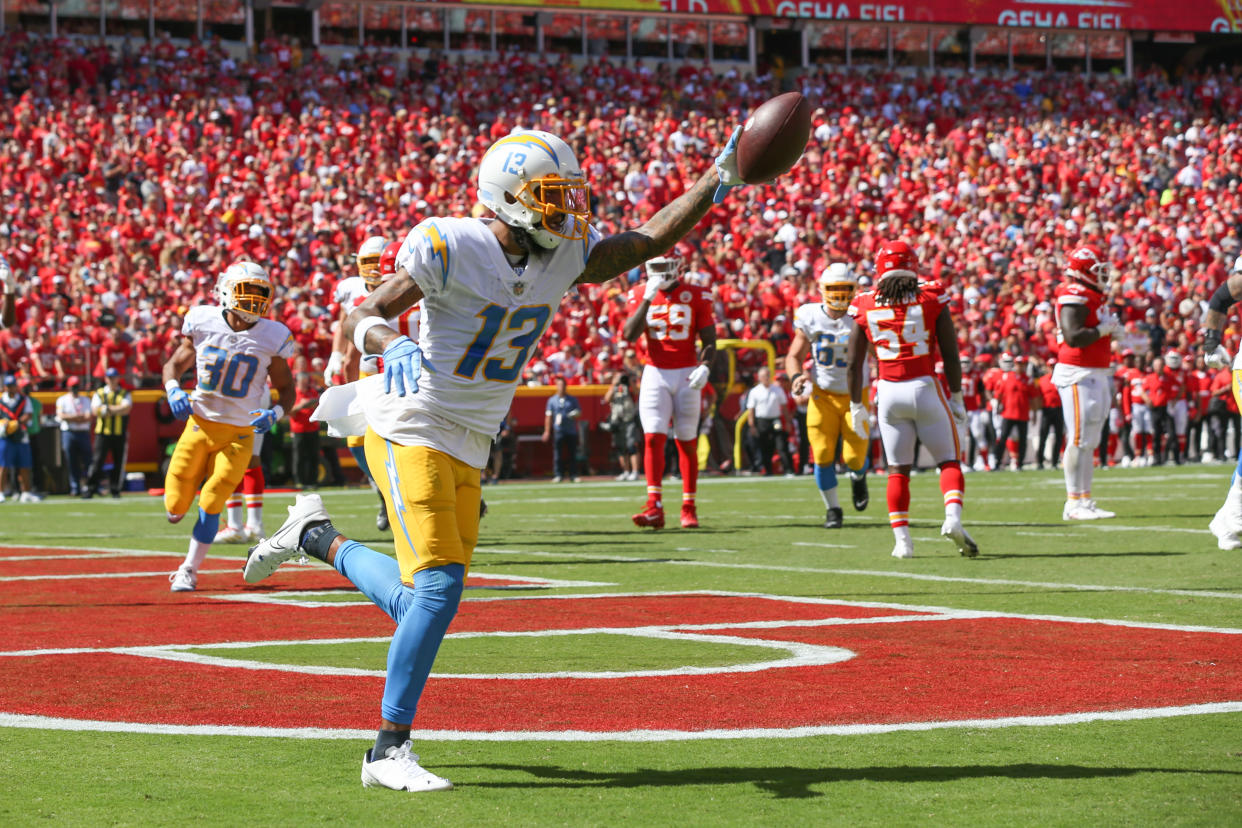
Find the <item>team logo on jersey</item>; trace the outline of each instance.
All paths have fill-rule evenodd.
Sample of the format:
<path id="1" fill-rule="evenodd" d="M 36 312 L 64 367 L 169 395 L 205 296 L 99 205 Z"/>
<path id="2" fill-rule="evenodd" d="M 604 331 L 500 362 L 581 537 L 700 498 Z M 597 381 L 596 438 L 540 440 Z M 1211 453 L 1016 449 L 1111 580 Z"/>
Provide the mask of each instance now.
<path id="1" fill-rule="evenodd" d="M 692 299 L 691 293 L 687 290 L 683 290 L 679 296 L 679 301 L 684 302 L 688 302 Z"/>
<path id="2" fill-rule="evenodd" d="M 523 295 L 525 291 L 526 287 L 525 283 L 521 281 L 514 281 L 512 289 L 514 294 L 519 297 Z"/>

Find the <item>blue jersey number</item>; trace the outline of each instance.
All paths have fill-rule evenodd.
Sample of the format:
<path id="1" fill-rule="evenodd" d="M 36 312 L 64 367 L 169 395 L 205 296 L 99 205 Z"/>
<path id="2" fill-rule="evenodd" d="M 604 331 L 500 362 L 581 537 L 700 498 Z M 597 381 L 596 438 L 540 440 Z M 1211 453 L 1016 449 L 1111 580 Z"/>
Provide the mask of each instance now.
<path id="1" fill-rule="evenodd" d="M 247 395 L 258 368 L 258 360 L 256 356 L 239 353 L 231 355 L 225 350 L 215 346 L 208 346 L 202 351 L 206 361 L 202 368 L 205 375 L 200 375 L 198 389 L 209 392 L 218 391 L 226 397 L 243 398 Z"/>
<path id="2" fill-rule="evenodd" d="M 515 151 L 510 151 L 507 156 L 502 166 L 504 172 L 515 175 L 522 175 L 523 165 L 527 157 L 526 153 Z"/>
<path id="3" fill-rule="evenodd" d="M 848 366 L 845 358 L 848 341 L 848 333 L 839 335 L 824 333 L 819 336 L 814 348 L 814 355 L 817 364 L 821 366 L 843 368 Z"/>
<path id="4" fill-rule="evenodd" d="M 520 307 L 509 313 L 501 306 L 492 304 L 487 306 L 477 315 L 482 321 L 481 327 L 454 371 L 459 376 L 473 379 L 482 363 L 484 379 L 500 382 L 513 382 L 517 380 L 529 356 L 531 347 L 539 340 L 551 315 L 551 308 L 545 305 Z M 520 332 L 509 341 L 508 346 L 516 353 L 487 357 L 501 329 Z"/>

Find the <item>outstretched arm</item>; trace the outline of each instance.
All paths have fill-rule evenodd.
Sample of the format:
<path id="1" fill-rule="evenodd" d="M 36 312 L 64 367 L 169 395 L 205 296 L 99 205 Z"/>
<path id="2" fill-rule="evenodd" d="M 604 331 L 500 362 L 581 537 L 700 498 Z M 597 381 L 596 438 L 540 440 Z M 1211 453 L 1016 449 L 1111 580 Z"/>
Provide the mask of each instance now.
<path id="1" fill-rule="evenodd" d="M 714 164 L 688 191 L 660 210 L 647 222 L 639 228 L 618 233 L 601 240 L 593 249 L 578 282 L 589 283 L 600 283 L 617 276 L 668 250 L 688 233 L 710 209 L 720 179 Z"/>

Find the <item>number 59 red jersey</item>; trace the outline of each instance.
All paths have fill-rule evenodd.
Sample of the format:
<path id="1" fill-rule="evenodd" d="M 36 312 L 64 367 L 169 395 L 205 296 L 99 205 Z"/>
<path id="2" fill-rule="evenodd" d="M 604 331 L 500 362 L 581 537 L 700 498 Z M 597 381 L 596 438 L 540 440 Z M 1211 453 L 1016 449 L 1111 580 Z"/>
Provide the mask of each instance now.
<path id="1" fill-rule="evenodd" d="M 677 369 L 691 367 L 698 363 L 696 340 L 698 331 L 714 324 L 711 300 L 704 288 L 682 282 L 673 287 L 670 292 L 660 291 L 652 300 L 647 311 L 646 326 L 646 345 L 650 364 L 661 369 Z M 626 315 L 632 315 L 642 302 L 645 285 L 640 282 L 629 291 Z"/>
<path id="2" fill-rule="evenodd" d="M 849 315 L 855 319 L 866 339 L 873 344 L 879 368 L 878 375 L 880 380 L 901 381 L 933 375 L 935 364 L 939 357 L 935 333 L 936 320 L 948 301 L 943 285 L 937 281 L 919 281 L 917 296 L 909 304 L 897 305 L 878 304 L 874 290 L 856 295 L 848 310 Z"/>

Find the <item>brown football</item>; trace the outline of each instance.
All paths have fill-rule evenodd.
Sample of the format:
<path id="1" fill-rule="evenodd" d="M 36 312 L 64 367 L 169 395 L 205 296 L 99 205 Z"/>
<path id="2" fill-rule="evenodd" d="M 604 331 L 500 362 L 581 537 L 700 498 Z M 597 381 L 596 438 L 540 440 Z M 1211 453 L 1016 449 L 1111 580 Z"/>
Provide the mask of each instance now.
<path id="1" fill-rule="evenodd" d="M 800 92 L 788 92 L 770 99 L 756 108 L 744 124 L 737 146 L 737 168 L 742 179 L 750 184 L 767 182 L 788 171 L 801 157 L 808 141 L 811 125 L 811 105 Z"/>

